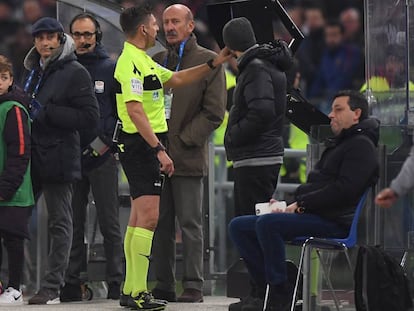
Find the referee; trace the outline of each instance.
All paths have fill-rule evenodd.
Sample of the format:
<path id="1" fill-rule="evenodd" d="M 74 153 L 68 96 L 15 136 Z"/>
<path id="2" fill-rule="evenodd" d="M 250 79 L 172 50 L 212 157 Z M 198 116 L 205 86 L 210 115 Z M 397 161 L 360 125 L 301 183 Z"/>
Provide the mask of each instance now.
<path id="1" fill-rule="evenodd" d="M 163 87 L 174 88 L 187 85 L 206 76 L 213 69 L 225 62 L 233 56 L 227 48 L 223 49 L 216 58 L 210 60 L 206 63 L 185 70 L 174 72 L 162 67 L 154 62 L 147 54 L 146 50 L 154 46 L 159 27 L 150 7 L 146 4 L 126 9 L 120 14 L 120 24 L 126 37 L 123 50 L 117 62 L 114 75 L 119 84 L 119 92 L 117 96 L 117 105 L 118 115 L 122 122 L 122 130 L 119 136 L 119 155 L 122 166 L 128 180 L 132 202 L 130 216 L 125 236 L 124 247 L 126 262 L 126 275 L 120 301 L 121 306 L 131 307 L 138 310 L 164 310 L 167 302 L 154 299 L 147 289 L 147 276 L 153 236 L 158 220 L 160 196 L 162 184 L 162 173 L 171 176 L 174 172 L 174 165 L 163 144 L 168 130 L 165 116 Z"/>

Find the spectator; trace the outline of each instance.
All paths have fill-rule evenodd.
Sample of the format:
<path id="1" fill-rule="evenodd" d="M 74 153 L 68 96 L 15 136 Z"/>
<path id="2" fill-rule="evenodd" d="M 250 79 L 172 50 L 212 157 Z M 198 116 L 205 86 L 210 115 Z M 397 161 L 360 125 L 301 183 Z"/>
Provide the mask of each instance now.
<path id="1" fill-rule="evenodd" d="M 23 296 L 20 289 L 24 258 L 24 239 L 29 238 L 28 229 L 28 221 L 30 213 L 30 208 L 34 203 L 34 199 L 30 175 L 30 121 L 27 109 L 27 98 L 21 89 L 13 85 L 13 74 L 11 62 L 4 56 L 0 55 L 0 156 L 0 242 L 2 241 L 8 255 L 8 283 L 7 288 L 0 296 L 0 306 L 23 305 Z M 0 244 L 0 267 L 2 262 L 2 248 Z"/>
<path id="2" fill-rule="evenodd" d="M 323 51 L 320 65 L 317 71 L 308 94 L 309 97 L 315 101 L 318 100 L 318 109 L 327 114 L 329 111 L 329 104 L 334 94 L 343 89 L 352 88 L 352 79 L 358 70 L 361 60 L 360 56 L 361 51 L 355 46 L 344 43 L 343 36 L 343 26 L 337 21 L 329 21 L 325 27 L 325 43 L 326 47 Z"/>
<path id="3" fill-rule="evenodd" d="M 89 192 L 92 191 L 100 230 L 104 239 L 103 243 L 105 252 L 106 264 L 106 281 L 108 285 L 107 299 L 120 299 L 120 287 L 123 275 L 121 258 L 122 252 L 122 238 L 120 234 L 118 192 L 118 167 L 113 153 L 112 138 L 116 121 L 115 79 L 113 77 L 115 62 L 110 59 L 101 43 L 102 35 L 99 23 L 94 16 L 87 13 L 81 13 L 73 18 L 69 27 L 73 39 L 74 39 L 78 60 L 90 73 L 93 83 L 100 110 L 100 122 L 96 128 L 80 131 L 80 140 L 82 152 L 82 179 L 74 183 L 74 192 L 72 200 L 73 216 L 73 237 L 69 263 L 65 276 L 65 285 L 62 289 L 60 296 L 62 302 L 82 300 L 80 273 L 82 268 L 82 264 L 87 257 L 84 245 L 84 232 L 87 206 L 89 201 Z"/>
<path id="4" fill-rule="evenodd" d="M 15 33 L 16 28 L 19 23 L 15 17 L 14 18 L 15 9 L 12 1 L 8 0 L 0 0 L 0 53 L 5 53 L 7 46 L 9 42 L 13 37 Z"/>
<path id="5" fill-rule="evenodd" d="M 27 55 L 24 61 L 25 66 L 29 73 L 25 83 L 25 91 L 32 96 L 30 115 L 33 121 L 32 126 L 32 174 L 34 191 L 36 200 L 42 192 L 45 198 L 48 214 L 48 230 L 50 243 L 47 270 L 41 281 L 41 289 L 27 302 L 31 304 L 60 304 L 59 291 L 64 281 L 64 273 L 67 267 L 71 245 L 73 228 L 72 221 L 72 183 L 81 177 L 80 147 L 78 130 L 96 127 L 99 116 L 97 100 L 93 92 L 90 76 L 84 67 L 79 64 L 74 53 L 75 47 L 72 38 L 64 33 L 63 26 L 54 18 L 46 17 L 37 21 L 32 28 L 32 35 L 34 39 L 34 46 Z"/>
<path id="6" fill-rule="evenodd" d="M 159 221 L 154 237 L 153 253 L 154 257 L 153 262 L 157 283 L 152 292 L 154 297 L 171 301 L 176 301 L 175 284 L 175 222 L 176 216 L 182 233 L 183 247 L 183 292 L 177 301 L 184 302 L 203 302 L 203 276 L 203 216 L 202 212 L 203 198 L 203 179 L 208 173 L 208 140 L 213 131 L 220 125 L 223 120 L 226 103 L 226 87 L 224 69 L 220 68 L 215 70 L 205 78 L 190 87 L 166 91 L 165 104 L 172 101 L 168 97 L 173 97 L 171 108 L 166 104 L 166 118 L 168 122 L 168 152 L 174 162 L 175 171 L 171 178 L 166 178 L 161 196 Z M 171 70 L 176 71 L 204 63 L 217 54 L 199 46 L 193 33 L 195 25 L 192 13 L 187 6 L 176 4 L 165 8 L 163 15 L 163 26 L 167 42 L 167 51 L 156 54 L 154 60 Z"/>
<path id="7" fill-rule="evenodd" d="M 25 75 L 25 70 L 23 62 L 26 55 L 33 45 L 33 39 L 28 29 L 27 25 L 23 23 L 19 23 L 16 27 L 14 36 L 8 41 L 7 48 L 7 55 L 9 59 L 12 63 L 14 72 L 13 77 L 14 83 L 23 88 L 23 82 Z"/>
<path id="8" fill-rule="evenodd" d="M 130 189 L 131 203 L 131 211 L 124 241 L 124 249 L 126 260 L 126 275 L 120 301 L 120 306 L 128 306 L 138 309 L 149 309 L 164 310 L 166 301 L 155 300 L 147 289 L 147 276 L 153 236 L 158 220 L 160 194 L 163 182 L 161 172 L 171 177 L 174 172 L 174 165 L 161 141 L 165 141 L 167 129 L 167 122 L 165 118 L 163 84 L 167 88 L 173 88 L 187 85 L 205 77 L 218 66 L 226 61 L 232 56 L 227 49 L 223 49 L 219 55 L 203 64 L 190 68 L 174 72 L 157 65 L 145 52 L 155 45 L 155 40 L 159 29 L 156 19 L 147 5 L 143 5 L 126 9 L 120 15 L 120 24 L 126 36 L 126 40 L 123 51 L 117 62 L 115 73 L 115 77 L 120 84 L 120 94 L 117 94 L 117 104 L 118 114 L 122 122 L 122 130 L 119 137 L 120 160 L 127 178 Z"/>
<path id="9" fill-rule="evenodd" d="M 324 30 L 325 20 L 323 8 L 312 4 L 312 6 L 304 7 L 304 14 L 305 18 L 303 27 L 302 29 L 305 35 L 304 39 L 300 45 L 295 57 L 298 57 L 300 71 L 305 92 L 307 92 L 319 66 L 321 57 L 321 51 L 324 47 Z"/>
<path id="10" fill-rule="evenodd" d="M 39 0 L 41 6 L 45 16 L 51 17 L 55 17 L 56 15 L 57 10 L 56 7 L 56 0 Z"/>
<path id="11" fill-rule="evenodd" d="M 358 89 L 361 84 L 365 81 L 365 44 L 364 33 L 360 13 L 358 9 L 354 7 L 350 7 L 342 11 L 340 15 L 340 22 L 343 26 L 344 30 L 344 41 L 345 43 L 354 45 L 358 47 L 360 52 L 360 65 L 352 79 L 352 89 Z"/>
<path id="12" fill-rule="evenodd" d="M 404 46 L 397 44 L 391 44 L 386 47 L 385 56 L 385 65 L 383 70 L 378 72 L 378 74 L 370 77 L 368 83 L 366 83 L 361 87 L 361 91 L 366 90 L 368 84 L 373 92 L 386 92 L 392 89 L 404 88 L 406 84 L 406 63 L 405 50 Z M 411 80 L 409 83 L 409 89 L 414 91 L 414 84 Z"/>
<path id="13" fill-rule="evenodd" d="M 357 8 L 352 7 L 348 8 L 341 12 L 340 17 L 340 22 L 343 26 L 344 30 L 344 42 L 345 42 L 357 45 L 360 49 L 364 49 L 364 35 L 360 13 Z"/>
<path id="14" fill-rule="evenodd" d="M 285 72 L 290 66 L 292 62 L 290 51 L 280 40 L 274 45 L 257 45 L 255 36 L 250 21 L 244 17 L 231 19 L 223 28 L 223 40 L 225 44 L 238 58 L 238 72 L 237 82 L 233 96 L 233 105 L 230 111 L 224 142 L 228 160 L 233 161 L 234 177 L 235 215 L 243 215 L 254 214 L 254 204 L 260 202 L 269 201 L 277 183 L 278 175 L 283 159 L 284 150 L 283 141 L 283 127 L 286 104 L 286 77 Z"/>
<path id="15" fill-rule="evenodd" d="M 32 24 L 34 23 L 43 16 L 43 12 L 41 7 L 38 1 L 36 0 L 24 0 L 23 5 L 23 15 L 24 19 L 27 24 Z"/>
<path id="16" fill-rule="evenodd" d="M 266 284 L 270 287 L 267 311 L 289 310 L 292 298 L 293 287 L 287 280 L 284 241 L 290 241 L 299 236 L 333 237 L 344 238 L 349 231 L 356 205 L 364 191 L 377 181 L 379 167 L 376 150 L 379 134 L 379 122 L 374 119 L 368 119 L 368 103 L 360 93 L 353 91 L 338 92 L 334 98 L 329 116 L 331 120 L 331 128 L 335 137 L 327 142 L 326 148 L 314 169 L 310 172 L 306 183 L 299 186 L 295 192 L 295 201 L 288 206 L 285 211 L 277 209 L 263 216 L 243 216 L 234 218 L 229 225 L 230 235 L 246 264 L 253 286 L 250 296 L 242 301 L 230 305 L 229 310 L 263 310 L 264 295 Z"/>

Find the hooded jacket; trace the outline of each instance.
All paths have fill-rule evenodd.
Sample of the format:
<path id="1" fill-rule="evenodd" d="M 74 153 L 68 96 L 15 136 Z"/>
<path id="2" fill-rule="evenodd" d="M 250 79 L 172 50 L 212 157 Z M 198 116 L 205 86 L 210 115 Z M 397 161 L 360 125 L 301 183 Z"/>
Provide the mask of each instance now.
<path id="1" fill-rule="evenodd" d="M 308 175 L 307 182 L 296 189 L 295 196 L 299 206 L 304 207 L 306 213 L 313 213 L 325 218 L 332 220 L 345 225 L 350 225 L 354 214 L 355 208 L 360 198 L 366 189 L 375 184 L 378 178 L 379 170 L 379 165 L 376 147 L 379 139 L 379 122 L 375 119 L 366 119 L 348 129 L 344 129 L 337 137 L 326 140 L 326 147 L 320 159 L 313 170 Z"/>
<path id="2" fill-rule="evenodd" d="M 234 161 L 234 166 L 237 167 L 237 161 L 251 159 L 250 165 L 272 164 L 281 163 L 284 152 L 282 133 L 286 106 L 286 72 L 292 63 L 292 57 L 288 48 L 281 41 L 276 44 L 272 45 L 265 44 L 253 47 L 246 51 L 239 60 L 238 66 L 239 72 L 235 89 L 233 95 L 233 103 L 229 116 L 224 142 L 228 160 Z M 270 162 L 263 158 L 269 158 Z"/>
<path id="3" fill-rule="evenodd" d="M 115 67 L 115 62 L 109 56 L 101 44 L 97 44 L 92 52 L 79 55 L 77 55 L 79 63 L 83 65 L 88 71 L 92 80 L 92 85 L 99 105 L 100 117 L 97 127 L 89 129 L 79 130 L 81 149 L 84 150 L 98 135 L 107 146 L 112 147 L 112 137 L 117 117 L 116 109 L 115 80 L 113 76 Z M 90 155 L 82 156 L 82 168 L 84 174 L 104 163 L 111 152 L 107 152 L 98 158 Z"/>
<path id="4" fill-rule="evenodd" d="M 35 182 L 49 183 L 62 182 L 71 182 L 81 177 L 80 148 L 80 143 L 78 130 L 96 127 L 99 117 L 99 110 L 96 98 L 93 92 L 90 75 L 85 68 L 76 61 L 74 42 L 72 38 L 65 34 L 66 39 L 54 53 L 40 67 L 40 56 L 34 46 L 29 52 L 24 61 L 25 68 L 34 73 L 35 79 L 29 83 L 27 91 L 32 95 L 40 78 L 38 92 L 34 95 L 35 99 L 41 106 L 37 115 L 33 118 L 32 129 L 32 175 Z"/>

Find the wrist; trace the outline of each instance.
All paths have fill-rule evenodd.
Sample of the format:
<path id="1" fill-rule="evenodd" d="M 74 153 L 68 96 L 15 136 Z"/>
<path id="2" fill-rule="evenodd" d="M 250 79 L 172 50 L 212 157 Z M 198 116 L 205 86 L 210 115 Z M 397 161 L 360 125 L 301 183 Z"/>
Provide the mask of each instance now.
<path id="1" fill-rule="evenodd" d="M 157 154 L 161 151 L 166 151 L 166 149 L 164 145 L 159 141 L 155 147 L 152 147 L 153 150 L 155 154 Z"/>
<path id="2" fill-rule="evenodd" d="M 303 206 L 303 202 L 297 202 L 297 206 L 295 210 L 295 213 L 299 214 L 303 214 L 305 211 L 305 207 Z"/>
<path id="3" fill-rule="evenodd" d="M 216 69 L 216 66 L 214 64 L 214 60 L 213 58 L 209 60 L 206 62 L 206 63 L 208 67 L 212 70 Z"/>
<path id="4" fill-rule="evenodd" d="M 299 214 L 303 214 L 305 212 L 305 208 L 301 207 L 297 207 L 295 210 L 295 213 Z"/>

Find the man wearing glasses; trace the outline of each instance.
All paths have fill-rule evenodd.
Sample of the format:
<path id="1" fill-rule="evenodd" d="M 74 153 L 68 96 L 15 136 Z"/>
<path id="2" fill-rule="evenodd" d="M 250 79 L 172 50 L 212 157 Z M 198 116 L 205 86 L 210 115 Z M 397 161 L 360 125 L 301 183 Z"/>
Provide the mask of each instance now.
<path id="1" fill-rule="evenodd" d="M 114 73 L 115 63 L 108 55 L 101 44 L 102 34 L 99 23 L 93 15 L 86 13 L 82 13 L 75 16 L 70 23 L 70 31 L 75 43 L 75 52 L 79 61 L 90 73 L 100 110 L 100 121 L 95 128 L 79 131 L 82 155 L 82 179 L 74 183 L 74 192 L 72 200 L 73 216 L 73 238 L 69 264 L 65 276 L 65 284 L 60 294 L 61 302 L 82 301 L 80 273 L 84 270 L 83 264 L 86 257 L 84 242 L 84 233 L 88 195 L 91 190 L 96 206 L 96 210 L 100 229 L 104 239 L 104 247 L 106 259 L 106 281 L 108 285 L 107 299 L 119 299 L 120 293 L 120 285 L 123 277 L 121 257 L 123 252 L 118 213 L 118 170 L 116 161 L 113 153 L 112 136 L 117 118 L 116 113 L 116 103 L 114 91 Z"/>

